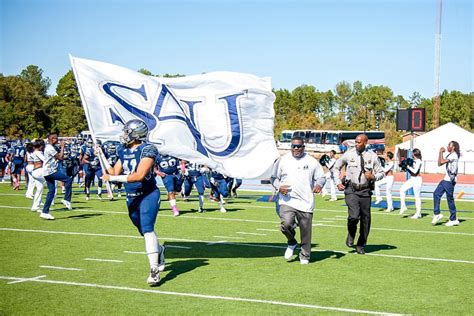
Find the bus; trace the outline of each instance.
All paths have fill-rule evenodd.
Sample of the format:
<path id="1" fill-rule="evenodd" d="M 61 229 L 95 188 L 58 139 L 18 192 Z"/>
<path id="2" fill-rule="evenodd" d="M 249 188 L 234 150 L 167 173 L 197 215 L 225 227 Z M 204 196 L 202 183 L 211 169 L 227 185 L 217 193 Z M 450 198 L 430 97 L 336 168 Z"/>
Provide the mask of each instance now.
<path id="1" fill-rule="evenodd" d="M 277 148 L 283 150 L 289 150 L 290 148 L 291 140 L 293 136 L 294 131 L 292 130 L 283 130 L 281 133 L 279 140 L 277 142 Z"/>
<path id="2" fill-rule="evenodd" d="M 382 131 L 340 131 L 327 131 L 326 136 L 324 142 L 324 152 L 334 150 L 338 153 L 344 152 L 351 148 L 355 146 L 355 138 L 360 134 L 366 134 L 369 140 L 368 144 L 375 150 L 384 151 L 385 133 Z"/>

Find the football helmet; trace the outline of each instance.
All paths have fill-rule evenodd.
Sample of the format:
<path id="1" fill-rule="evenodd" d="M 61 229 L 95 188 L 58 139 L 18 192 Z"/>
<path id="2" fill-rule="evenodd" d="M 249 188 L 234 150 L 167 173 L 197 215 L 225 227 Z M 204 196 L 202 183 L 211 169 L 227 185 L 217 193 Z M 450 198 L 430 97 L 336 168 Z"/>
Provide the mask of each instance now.
<path id="1" fill-rule="evenodd" d="M 129 121 L 124 125 L 123 130 L 123 134 L 120 138 L 121 143 L 126 146 L 128 146 L 133 142 L 136 140 L 140 140 L 142 141 L 146 140 L 148 132 L 148 128 L 146 124 L 142 121 L 138 119 L 134 119 Z"/>

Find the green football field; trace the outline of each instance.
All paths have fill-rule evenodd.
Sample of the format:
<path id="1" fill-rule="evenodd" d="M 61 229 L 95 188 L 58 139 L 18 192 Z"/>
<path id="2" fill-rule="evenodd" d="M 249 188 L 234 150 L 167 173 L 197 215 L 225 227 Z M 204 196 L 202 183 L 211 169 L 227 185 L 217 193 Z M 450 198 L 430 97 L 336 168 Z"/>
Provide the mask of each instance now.
<path id="1" fill-rule="evenodd" d="M 296 257 L 288 263 L 283 257 L 286 246 L 285 238 L 279 231 L 279 222 L 273 202 L 256 202 L 264 193 L 240 191 L 239 198 L 226 200 L 227 213 L 221 213 L 216 203 L 205 200 L 206 213 L 197 213 L 197 198 L 178 203 L 183 215 L 173 218 L 168 202 L 163 200 L 156 227 L 160 242 L 165 243 L 167 264 L 159 286 L 150 288 L 146 283 L 149 270 L 143 240 L 128 219 L 124 197 L 114 201 L 92 199 L 86 202 L 79 188 L 74 188 L 72 212 L 63 208 L 59 196 L 52 212 L 57 220 L 46 222 L 30 211 L 31 201 L 24 197 L 24 191 L 12 191 L 8 184 L 0 184 L 0 250 L 0 315 L 36 314 L 45 315 L 106 314 L 190 314 L 194 315 L 249 314 L 350 314 L 354 313 L 465 315 L 473 313 L 474 275 L 474 202 L 457 202 L 461 224 L 457 227 L 431 226 L 432 200 L 423 200 L 423 219 L 415 220 L 408 218 L 415 212 L 412 205 L 405 217 L 372 207 L 372 226 L 366 255 L 358 255 L 345 246 L 347 212 L 343 200 L 330 202 L 318 196 L 313 224 L 313 250 L 310 265 L 301 265 Z M 449 212 L 444 212 L 443 224 Z"/>

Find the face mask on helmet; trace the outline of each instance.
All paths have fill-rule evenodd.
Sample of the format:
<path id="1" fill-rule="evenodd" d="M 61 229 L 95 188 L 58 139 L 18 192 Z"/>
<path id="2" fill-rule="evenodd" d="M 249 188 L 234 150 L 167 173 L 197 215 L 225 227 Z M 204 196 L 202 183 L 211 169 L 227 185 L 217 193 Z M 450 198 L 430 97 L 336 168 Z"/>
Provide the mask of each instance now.
<path id="1" fill-rule="evenodd" d="M 92 147 L 93 146 L 93 142 L 90 138 L 87 142 L 87 147 Z"/>
<path id="2" fill-rule="evenodd" d="M 107 147 L 107 152 L 111 154 L 116 152 L 116 146 L 112 144 Z"/>
<path id="3" fill-rule="evenodd" d="M 123 135 L 120 136 L 120 140 L 122 144 L 126 146 L 130 146 L 134 142 L 138 140 L 142 141 L 146 140 L 148 132 L 148 127 L 143 121 L 136 119 L 127 122 L 124 126 L 123 131 Z"/>

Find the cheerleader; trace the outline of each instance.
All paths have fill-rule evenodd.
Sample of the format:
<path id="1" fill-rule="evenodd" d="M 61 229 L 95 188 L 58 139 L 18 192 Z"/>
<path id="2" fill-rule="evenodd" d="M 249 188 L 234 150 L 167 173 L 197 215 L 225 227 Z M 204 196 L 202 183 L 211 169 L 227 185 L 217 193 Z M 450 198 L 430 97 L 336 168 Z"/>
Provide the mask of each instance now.
<path id="1" fill-rule="evenodd" d="M 407 209 L 405 202 L 406 191 L 411 188 L 413 188 L 415 200 L 416 213 L 410 218 L 417 219 L 421 218 L 421 198 L 420 196 L 422 184 L 422 178 L 420 174 L 422 166 L 422 157 L 420 149 L 415 148 L 413 151 L 414 160 L 412 165 L 406 165 L 405 171 L 409 172 L 411 176 L 400 188 L 400 201 L 401 205 L 399 214 L 402 215 Z"/>
<path id="2" fill-rule="evenodd" d="M 380 188 L 382 185 L 386 184 L 386 191 L 387 207 L 386 212 L 391 212 L 395 209 L 393 207 L 392 190 L 394 179 L 393 172 L 394 168 L 394 164 L 393 160 L 394 154 L 391 152 L 387 152 L 387 160 L 383 166 L 383 170 L 386 176 L 380 180 L 375 182 L 375 192 L 376 200 L 375 204 L 381 203 L 382 199 Z"/>

